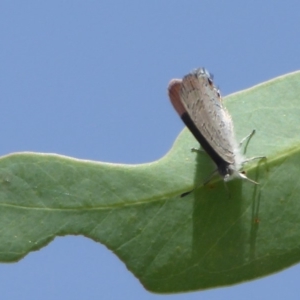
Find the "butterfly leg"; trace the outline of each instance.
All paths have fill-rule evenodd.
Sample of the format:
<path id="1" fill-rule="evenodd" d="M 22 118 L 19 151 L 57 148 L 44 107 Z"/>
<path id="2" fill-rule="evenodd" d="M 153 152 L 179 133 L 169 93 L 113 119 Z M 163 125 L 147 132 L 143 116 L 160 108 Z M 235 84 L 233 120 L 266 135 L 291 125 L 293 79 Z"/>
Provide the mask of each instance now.
<path id="1" fill-rule="evenodd" d="M 242 166 L 243 165 L 254 160 L 266 159 L 266 156 L 256 156 L 258 157 L 253 157 L 245 160 L 242 162 Z"/>
<path id="2" fill-rule="evenodd" d="M 200 153 L 204 152 L 203 149 L 199 148 L 200 149 L 196 148 L 191 148 L 191 151 L 194 152 Z"/>
<path id="3" fill-rule="evenodd" d="M 241 148 L 244 142 L 247 141 L 244 149 L 244 155 L 246 152 L 247 148 L 250 141 L 250 140 L 255 133 L 257 131 L 254 129 L 253 128 L 252 132 L 242 139 L 239 144 L 239 148 Z"/>

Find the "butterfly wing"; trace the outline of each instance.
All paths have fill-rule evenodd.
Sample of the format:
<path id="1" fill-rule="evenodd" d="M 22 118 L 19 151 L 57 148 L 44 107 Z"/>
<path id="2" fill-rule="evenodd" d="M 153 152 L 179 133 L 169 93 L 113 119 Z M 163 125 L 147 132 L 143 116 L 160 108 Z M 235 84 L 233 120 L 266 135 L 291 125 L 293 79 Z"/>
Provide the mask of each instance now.
<path id="1" fill-rule="evenodd" d="M 236 146 L 233 129 L 233 124 L 230 116 L 222 103 L 222 99 L 218 90 L 214 85 L 211 77 L 207 70 L 200 68 L 184 77 L 181 83 L 180 90 L 180 96 L 181 102 L 184 108 L 196 127 L 208 143 L 223 160 L 231 164 L 236 160 L 234 159 Z"/>

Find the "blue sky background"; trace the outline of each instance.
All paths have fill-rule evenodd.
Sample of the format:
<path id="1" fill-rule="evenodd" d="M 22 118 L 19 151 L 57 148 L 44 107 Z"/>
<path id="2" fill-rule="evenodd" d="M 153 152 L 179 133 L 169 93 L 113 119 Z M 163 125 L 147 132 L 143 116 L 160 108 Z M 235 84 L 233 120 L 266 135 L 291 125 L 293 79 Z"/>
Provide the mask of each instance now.
<path id="1" fill-rule="evenodd" d="M 204 66 L 213 73 L 223 95 L 227 95 L 281 75 L 300 69 L 300 2 L 295 0 L 279 1 L 217 1 L 213 0 L 191 1 L 83 1 L 69 0 L 29 1 L 0 1 L 0 87 L 1 115 L 0 124 L 1 142 L 0 155 L 15 152 L 28 151 L 57 153 L 78 158 L 109 162 L 137 164 L 156 160 L 166 154 L 184 126 L 169 103 L 166 91 L 168 83 L 172 78 L 181 77 L 196 67 Z M 16 264 L 0 264 L 1 299 L 145 299 L 293 299 L 299 299 L 300 265 L 295 266 L 277 274 L 243 284 L 201 292 L 163 296 L 148 293 L 119 259 L 102 245 L 83 237 L 58 237 L 49 245 L 39 251 L 31 253 Z"/>

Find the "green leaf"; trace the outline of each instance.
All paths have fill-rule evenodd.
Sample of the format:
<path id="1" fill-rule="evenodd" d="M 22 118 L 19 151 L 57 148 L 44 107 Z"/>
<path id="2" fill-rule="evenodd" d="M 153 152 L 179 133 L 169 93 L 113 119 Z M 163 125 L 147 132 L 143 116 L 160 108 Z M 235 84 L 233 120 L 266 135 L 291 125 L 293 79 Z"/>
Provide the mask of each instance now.
<path id="1" fill-rule="evenodd" d="M 225 103 L 233 118 L 238 140 L 256 128 L 256 134 L 249 143 L 247 156 L 266 155 L 268 161 L 254 162 L 246 167 L 248 177 L 261 183 L 257 186 L 242 180 L 233 180 L 225 187 L 222 178 L 216 177 L 208 184 L 183 198 L 179 195 L 206 179 L 215 167 L 205 153 L 191 153 L 190 148 L 197 147 L 197 142 L 187 130 L 183 131 L 168 154 L 157 162 L 135 166 L 129 165 L 120 165 L 80 160 L 51 154 L 19 153 L 0 158 L 0 261 L 5 262 L 17 261 L 33 250 L 37 250 L 51 242 L 56 236 L 73 235 L 83 235 L 104 244 L 116 254 L 148 290 L 159 293 L 186 291 L 204 289 L 237 283 L 267 275 L 297 263 L 300 258 L 300 107 L 300 71 L 270 81 L 227 97 Z"/>

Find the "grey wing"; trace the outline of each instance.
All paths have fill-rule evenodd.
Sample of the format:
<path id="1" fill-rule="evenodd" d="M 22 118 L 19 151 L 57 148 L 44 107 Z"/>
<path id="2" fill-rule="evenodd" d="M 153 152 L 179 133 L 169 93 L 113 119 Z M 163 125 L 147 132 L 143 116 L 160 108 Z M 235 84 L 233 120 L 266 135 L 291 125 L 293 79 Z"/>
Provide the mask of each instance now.
<path id="1" fill-rule="evenodd" d="M 234 151 L 236 146 L 235 141 L 232 121 L 230 116 L 224 106 L 223 106 L 219 91 L 214 85 L 211 78 L 205 69 L 200 69 L 184 77 L 182 82 L 180 95 L 184 106 L 193 121 L 198 129 L 214 150 L 226 161 L 230 163 L 234 163 Z"/>

